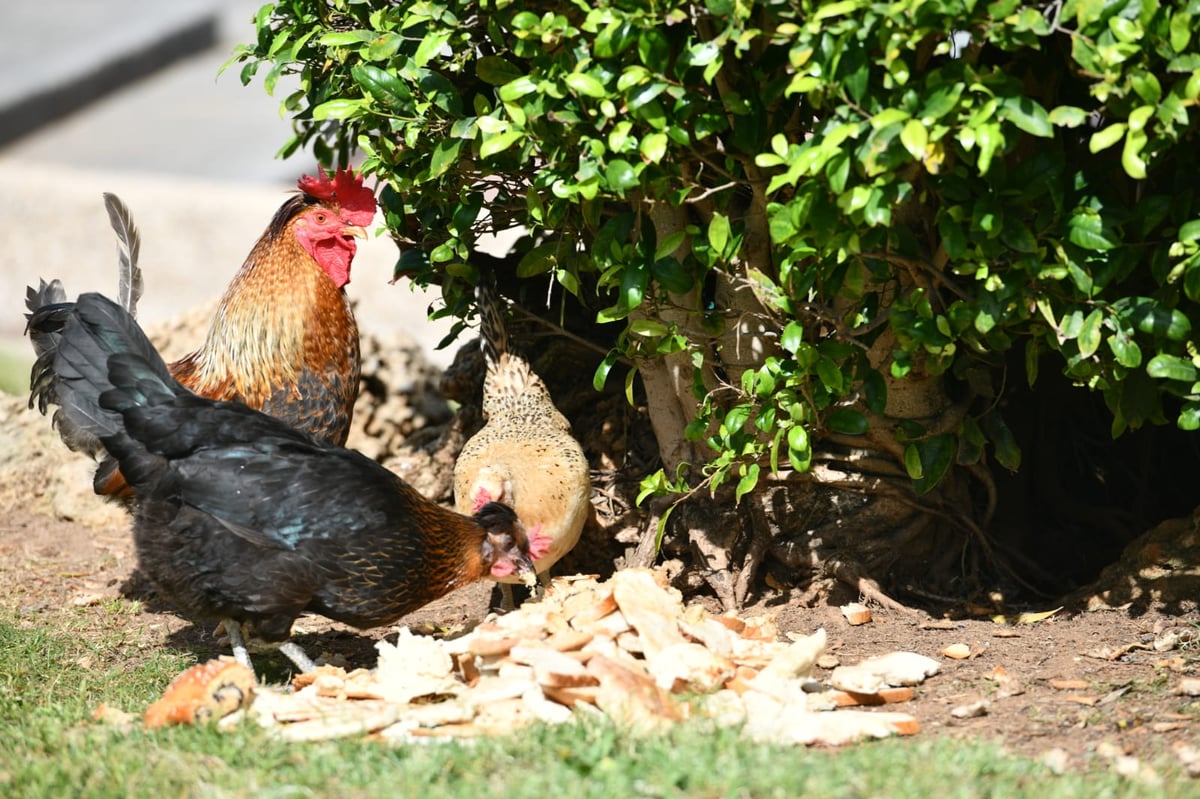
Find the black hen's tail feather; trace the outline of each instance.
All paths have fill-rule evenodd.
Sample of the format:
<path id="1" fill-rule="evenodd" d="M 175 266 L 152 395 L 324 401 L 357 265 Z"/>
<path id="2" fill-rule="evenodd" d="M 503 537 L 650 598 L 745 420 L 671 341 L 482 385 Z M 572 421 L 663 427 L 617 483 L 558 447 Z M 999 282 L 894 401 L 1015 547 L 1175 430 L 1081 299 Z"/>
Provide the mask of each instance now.
<path id="1" fill-rule="evenodd" d="M 27 313 L 25 314 L 27 322 L 26 333 L 31 334 L 31 342 L 37 357 L 41 357 L 44 353 L 54 348 L 54 344 L 57 339 L 57 329 L 49 329 L 35 332 L 30 330 L 29 322 L 36 311 L 47 306 L 58 305 L 67 302 L 65 290 L 60 280 L 54 279 L 48 283 L 44 280 L 40 280 L 38 288 L 27 287 L 26 303 Z"/>
<path id="2" fill-rule="evenodd" d="M 68 443 L 66 429 L 95 442 L 103 450 L 102 439 L 125 435 L 120 412 L 136 405 L 149 405 L 168 400 L 186 390 L 171 377 L 164 362 L 130 314 L 122 307 L 99 294 L 83 294 L 76 303 L 61 303 L 43 307 L 30 315 L 29 328 L 31 336 L 55 337 L 54 346 L 39 356 L 31 378 L 31 407 L 35 400 L 41 409 L 51 402 L 60 406 L 55 420 Z"/>
<path id="3" fill-rule="evenodd" d="M 74 310 L 74 304 L 69 302 L 62 282 L 56 278 L 48 282 L 40 279 L 38 288 L 28 287 L 26 299 L 26 332 L 30 337 L 36 359 L 31 374 L 29 408 L 36 404 L 43 415 L 50 405 L 59 405 L 60 409 L 54 416 L 54 424 L 64 442 L 71 450 L 97 456 L 105 449 L 94 433 L 89 432 L 90 425 L 77 425 L 62 410 L 58 395 L 54 362 L 64 326 Z M 115 195 L 106 192 L 103 196 L 110 222 L 118 239 L 118 295 L 122 307 L 135 318 L 137 303 L 142 293 L 143 280 L 139 265 L 140 237 L 127 206 Z"/>
<path id="4" fill-rule="evenodd" d="M 30 337 L 36 357 L 30 376 L 30 409 L 36 404 L 40 412 L 45 414 L 51 405 L 60 406 L 54 362 L 61 342 L 64 327 L 75 305 L 68 302 L 61 281 L 56 279 L 48 282 L 41 280 L 37 289 L 27 288 L 26 305 L 28 309 L 26 332 Z M 60 409 L 54 414 L 53 422 L 65 444 L 73 451 L 82 452 L 94 457 L 103 452 L 103 445 L 95 435 L 71 421 Z"/>

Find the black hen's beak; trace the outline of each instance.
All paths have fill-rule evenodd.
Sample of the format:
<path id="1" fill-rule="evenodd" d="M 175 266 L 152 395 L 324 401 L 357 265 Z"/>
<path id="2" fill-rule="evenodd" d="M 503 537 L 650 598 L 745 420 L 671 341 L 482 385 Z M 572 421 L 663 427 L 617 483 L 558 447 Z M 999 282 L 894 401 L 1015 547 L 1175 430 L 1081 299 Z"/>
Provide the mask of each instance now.
<path id="1" fill-rule="evenodd" d="M 510 507 L 498 502 L 488 502 L 474 514 L 475 520 L 488 531 L 487 544 L 491 550 L 492 562 L 503 560 L 513 567 L 513 572 L 530 584 L 536 582 L 536 572 L 529 551 L 530 543 L 526 531 L 514 512 Z"/>
<path id="2" fill-rule="evenodd" d="M 517 574 L 521 576 L 530 575 L 536 576 L 536 570 L 532 560 L 526 550 L 518 550 L 514 555 L 513 560 Z"/>

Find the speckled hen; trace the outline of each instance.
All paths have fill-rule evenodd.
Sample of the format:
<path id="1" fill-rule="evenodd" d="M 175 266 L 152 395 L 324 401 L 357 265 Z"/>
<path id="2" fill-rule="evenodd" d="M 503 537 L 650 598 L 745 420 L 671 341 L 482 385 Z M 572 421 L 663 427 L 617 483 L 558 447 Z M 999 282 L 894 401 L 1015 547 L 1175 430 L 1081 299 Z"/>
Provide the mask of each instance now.
<path id="1" fill-rule="evenodd" d="M 387 624 L 458 587 L 487 576 L 498 577 L 532 572 L 528 538 L 511 508 L 486 502 L 466 517 L 425 499 L 398 477 L 362 454 L 321 442 L 247 406 L 196 396 L 175 380 L 133 318 L 122 307 L 98 294 L 83 294 L 77 302 L 46 307 L 31 315 L 30 328 L 51 344 L 36 364 L 31 384 L 35 401 L 47 392 L 69 422 L 102 442 L 139 498 L 134 511 L 134 536 L 140 567 L 188 617 L 223 619 L 239 660 L 250 666 L 241 631 L 249 624 L 260 639 L 278 644 L 302 671 L 314 666 L 289 637 L 294 618 L 306 610 L 362 628 Z"/>
<path id="2" fill-rule="evenodd" d="M 487 423 L 466 443 L 454 468 L 455 505 L 460 513 L 472 513 L 489 502 L 501 502 L 512 507 L 529 534 L 535 567 L 543 586 L 549 581 L 549 569 L 576 545 L 591 510 L 589 467 L 581 446 L 572 434 L 569 422 L 555 406 L 545 383 L 533 370 L 528 361 L 510 347 L 499 300 L 491 286 L 482 280 L 476 291 L 481 330 L 481 344 L 486 365 L 481 407 Z M 505 607 L 512 607 L 511 589 L 507 584 L 519 581 L 514 577 L 500 577 Z"/>

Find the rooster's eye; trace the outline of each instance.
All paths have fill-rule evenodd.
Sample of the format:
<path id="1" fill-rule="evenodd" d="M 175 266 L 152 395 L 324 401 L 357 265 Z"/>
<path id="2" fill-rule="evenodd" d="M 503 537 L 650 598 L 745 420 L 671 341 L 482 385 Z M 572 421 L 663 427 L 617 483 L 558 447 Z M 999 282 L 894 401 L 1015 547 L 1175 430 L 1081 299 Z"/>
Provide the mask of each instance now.
<path id="1" fill-rule="evenodd" d="M 327 215 L 320 212 L 314 215 L 315 221 L 319 224 L 325 224 L 327 220 Z"/>

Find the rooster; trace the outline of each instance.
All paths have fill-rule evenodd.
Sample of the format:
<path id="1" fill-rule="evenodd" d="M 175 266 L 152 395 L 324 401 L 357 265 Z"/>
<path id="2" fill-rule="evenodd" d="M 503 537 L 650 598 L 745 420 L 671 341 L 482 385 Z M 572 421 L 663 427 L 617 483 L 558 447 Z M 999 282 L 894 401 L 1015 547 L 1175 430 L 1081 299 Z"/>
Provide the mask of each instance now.
<path id="1" fill-rule="evenodd" d="M 556 409 L 547 387 L 527 361 L 510 347 L 499 300 L 492 286 L 485 279 L 475 288 L 481 333 L 480 341 L 486 367 L 481 410 L 487 422 L 465 445 L 454 468 L 455 508 L 461 513 L 476 512 L 490 502 L 500 502 L 512 507 L 528 532 L 534 565 L 543 586 L 549 582 L 548 569 L 575 546 L 590 512 L 590 481 L 588 464 L 579 442 L 572 436 L 569 421 Z M 511 576 L 500 576 L 503 607 L 511 610 L 513 603 L 510 584 L 519 581 Z"/>
<path id="2" fill-rule="evenodd" d="M 397 476 L 362 454 L 325 443 L 240 403 L 218 401 L 193 394 L 175 378 L 126 309 L 101 295 L 88 293 L 73 302 L 41 307 L 28 322 L 47 347 L 34 366 L 30 390 L 41 404 L 52 398 L 67 422 L 100 441 L 137 495 L 133 527 L 140 568 L 192 616 L 221 618 L 239 661 L 251 668 L 245 644 L 244 625 L 268 643 L 275 643 L 303 672 L 315 665 L 289 637 L 292 623 L 302 611 L 311 611 L 363 629 L 387 624 L 458 587 L 488 576 L 533 575 L 528 539 L 513 510 L 499 503 L 484 503 L 468 518 L 427 500 Z"/>
<path id="3" fill-rule="evenodd" d="M 316 177 L 304 175 L 298 182 L 299 192 L 281 206 L 224 293 L 201 348 L 168 366 L 172 376 L 193 392 L 213 399 L 239 401 L 280 419 L 318 439 L 338 446 L 345 443 L 358 390 L 361 367 L 357 326 L 344 287 L 349 282 L 356 237 L 364 237 L 377 205 L 373 194 L 351 170 L 339 170 L 331 177 L 321 169 Z M 109 216 L 123 244 L 119 298 L 124 308 L 134 316 L 142 282 L 137 264 L 138 234 L 126 209 L 114 195 L 105 194 Z M 98 441 L 70 425 L 69 415 L 56 414 L 55 421 L 64 442 L 73 450 L 102 458 L 94 479 L 95 493 L 131 501 L 130 490 L 112 458 L 105 458 Z M 31 318 L 41 307 L 66 302 L 66 295 L 60 280 L 28 288 L 26 304 Z M 50 347 L 37 330 L 30 329 L 35 354 L 40 358 Z M 43 412 L 54 396 L 44 390 L 38 394 Z"/>

